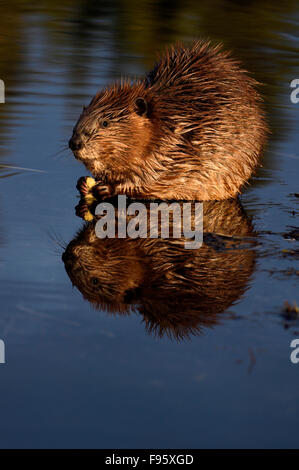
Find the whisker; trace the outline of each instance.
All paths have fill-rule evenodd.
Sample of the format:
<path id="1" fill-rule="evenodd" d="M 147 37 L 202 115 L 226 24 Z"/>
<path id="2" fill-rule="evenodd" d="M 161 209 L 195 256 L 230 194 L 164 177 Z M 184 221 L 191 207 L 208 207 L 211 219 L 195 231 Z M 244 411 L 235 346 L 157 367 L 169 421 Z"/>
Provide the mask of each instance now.
<path id="1" fill-rule="evenodd" d="M 52 241 L 53 242 L 64 251 L 66 250 L 67 244 L 60 234 L 59 234 L 52 229 L 52 234 L 49 229 L 46 231 L 48 236 Z M 63 253 L 59 253 L 61 257 L 61 255 Z"/>
<path id="2" fill-rule="evenodd" d="M 41 173 L 46 173 L 46 171 L 44 170 L 30 168 L 14 166 L 12 165 L 0 164 L 0 169 L 12 169 L 16 170 L 29 171 Z"/>
<path id="3" fill-rule="evenodd" d="M 49 157 L 55 159 L 56 161 L 58 157 L 61 157 L 63 153 L 69 149 L 68 145 L 63 145 L 63 147 L 62 147 L 56 152 L 50 155 L 49 156 Z"/>

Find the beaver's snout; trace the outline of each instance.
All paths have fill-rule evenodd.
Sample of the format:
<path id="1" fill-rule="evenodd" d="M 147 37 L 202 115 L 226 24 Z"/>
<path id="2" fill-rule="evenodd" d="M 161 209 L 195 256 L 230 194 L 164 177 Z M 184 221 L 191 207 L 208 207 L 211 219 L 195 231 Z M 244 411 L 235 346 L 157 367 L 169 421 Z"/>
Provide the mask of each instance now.
<path id="1" fill-rule="evenodd" d="M 62 260 L 65 266 L 66 270 L 71 269 L 74 267 L 75 263 L 77 260 L 77 258 L 70 250 L 66 249 L 66 250 L 62 255 Z"/>
<path id="2" fill-rule="evenodd" d="M 64 264 L 66 264 L 66 263 L 68 259 L 68 257 L 66 251 L 62 254 L 61 258 Z"/>
<path id="3" fill-rule="evenodd" d="M 83 148 L 83 143 L 81 139 L 78 135 L 79 134 L 74 134 L 70 140 L 69 141 L 69 148 L 74 152 L 78 151 Z"/>

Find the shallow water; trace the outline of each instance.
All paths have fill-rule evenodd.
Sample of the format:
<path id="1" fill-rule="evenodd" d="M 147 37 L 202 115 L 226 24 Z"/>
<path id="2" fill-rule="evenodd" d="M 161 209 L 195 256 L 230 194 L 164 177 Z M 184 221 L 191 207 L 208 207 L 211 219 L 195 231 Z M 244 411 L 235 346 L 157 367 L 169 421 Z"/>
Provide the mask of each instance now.
<path id="1" fill-rule="evenodd" d="M 5 343 L 7 364 L 0 364 L 0 447 L 144 447 L 195 448 L 210 447 L 298 447 L 299 365 L 290 361 L 290 340 L 299 337 L 299 319 L 294 315 L 283 315 L 284 302 L 299 303 L 298 286 L 299 261 L 298 241 L 285 235 L 298 227 L 299 200 L 298 196 L 299 136 L 298 129 L 299 105 L 290 101 L 290 82 L 299 76 L 299 6 L 297 1 L 208 1 L 133 1 L 99 2 L 91 1 L 39 2 L 38 7 L 14 0 L 0 5 L 0 77 L 6 84 L 6 104 L 0 104 L 0 175 L 2 188 L 0 206 L 0 284 L 1 300 L 0 337 Z M 87 172 L 66 147 L 74 124 L 83 106 L 98 89 L 123 75 L 141 75 L 150 68 L 158 50 L 174 41 L 207 36 L 233 50 L 264 85 L 263 90 L 272 133 L 264 158 L 264 166 L 241 196 L 241 203 L 258 237 L 248 256 L 251 260 L 246 283 L 212 325 L 203 327 L 202 334 L 180 341 L 147 333 L 142 314 L 114 315 L 93 308 L 71 284 L 61 260 L 62 249 L 53 241 L 53 237 L 69 243 L 83 224 L 73 210 L 79 199 L 75 188 L 76 180 Z M 183 294 L 178 311 L 186 308 Z M 10 167 L 19 167 L 41 171 L 21 170 Z"/>

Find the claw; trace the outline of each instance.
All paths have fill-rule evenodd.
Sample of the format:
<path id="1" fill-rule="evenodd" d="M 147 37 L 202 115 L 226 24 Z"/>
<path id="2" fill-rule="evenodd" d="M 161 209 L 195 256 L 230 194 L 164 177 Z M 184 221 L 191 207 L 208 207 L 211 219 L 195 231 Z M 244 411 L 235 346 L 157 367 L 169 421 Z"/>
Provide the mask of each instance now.
<path id="1" fill-rule="evenodd" d="M 87 221 L 89 221 L 93 220 L 94 216 L 92 214 L 89 209 L 89 206 L 85 203 L 81 201 L 80 202 L 76 207 L 75 210 L 77 216 Z"/>
<path id="2" fill-rule="evenodd" d="M 85 196 L 92 191 L 90 190 L 95 186 L 96 182 L 93 178 L 86 176 L 79 178 L 79 179 L 76 186 L 77 190 L 79 191 L 82 196 Z"/>
<path id="3" fill-rule="evenodd" d="M 110 185 L 104 185 L 100 183 L 96 185 L 93 191 L 97 196 L 98 197 L 103 198 L 107 198 L 112 196 L 112 189 Z"/>

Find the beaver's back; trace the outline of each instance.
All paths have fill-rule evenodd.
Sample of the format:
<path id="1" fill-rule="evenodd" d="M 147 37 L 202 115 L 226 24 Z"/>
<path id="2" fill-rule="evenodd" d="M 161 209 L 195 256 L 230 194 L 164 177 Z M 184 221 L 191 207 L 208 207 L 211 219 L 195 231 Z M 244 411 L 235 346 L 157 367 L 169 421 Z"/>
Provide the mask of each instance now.
<path id="1" fill-rule="evenodd" d="M 208 42 L 198 41 L 188 48 L 182 45 L 177 45 L 167 50 L 154 67 L 147 75 L 145 80 L 146 86 L 152 88 L 153 92 L 160 94 L 169 93 L 172 97 L 189 104 L 193 107 L 202 104 L 209 104 L 218 103 L 225 104 L 227 99 L 230 103 L 235 99 L 240 100 L 240 94 L 247 95 L 248 98 L 260 101 L 260 98 L 255 89 L 257 82 L 253 79 L 249 77 L 247 72 L 240 68 L 239 62 L 232 58 L 229 52 L 222 51 L 220 45 L 213 46 Z"/>
<path id="2" fill-rule="evenodd" d="M 145 86 L 153 97 L 154 105 L 159 112 L 156 116 L 159 127 L 162 121 L 170 123 L 169 129 L 174 131 L 176 139 L 176 147 L 182 149 L 183 165 L 189 165 L 193 172 L 196 160 L 202 184 L 207 189 L 200 194 L 201 199 L 221 199 L 235 196 L 241 187 L 249 178 L 259 163 L 259 158 L 267 133 L 267 129 L 261 104 L 261 98 L 256 89 L 258 83 L 252 78 L 248 74 L 230 54 L 221 50 L 221 46 L 212 46 L 207 42 L 196 42 L 191 47 L 175 46 L 168 50 L 145 79 Z M 191 156 L 187 160 L 185 154 Z"/>

